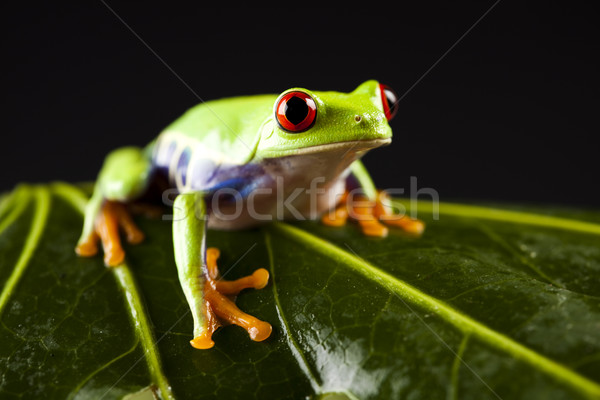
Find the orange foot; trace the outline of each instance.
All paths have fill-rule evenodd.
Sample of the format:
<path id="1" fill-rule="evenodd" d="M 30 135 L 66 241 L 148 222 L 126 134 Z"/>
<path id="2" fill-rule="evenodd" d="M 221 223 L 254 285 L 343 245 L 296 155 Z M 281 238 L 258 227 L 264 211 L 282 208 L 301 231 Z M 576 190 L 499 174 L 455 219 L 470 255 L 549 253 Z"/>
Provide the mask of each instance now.
<path id="1" fill-rule="evenodd" d="M 190 341 L 191 345 L 198 349 L 207 349 L 215 346 L 211 336 L 221 325 L 234 324 L 240 326 L 246 330 L 253 341 L 263 341 L 269 337 L 272 331 L 271 325 L 241 311 L 236 305 L 232 296 L 236 295 L 242 290 L 247 288 L 262 289 L 268 284 L 269 272 L 263 268 L 257 269 L 253 274 L 234 281 L 227 281 L 220 278 L 216 262 L 221 252 L 216 248 L 207 248 L 206 253 L 206 260 L 208 276 L 205 283 L 204 290 L 205 312 L 207 327 L 203 334 Z"/>
<path id="2" fill-rule="evenodd" d="M 98 250 L 97 242 L 101 240 L 104 251 L 104 261 L 106 265 L 111 267 L 118 266 L 124 259 L 125 253 L 122 247 L 119 235 L 119 227 L 125 232 L 128 243 L 135 244 L 139 243 L 144 239 L 144 235 L 134 223 L 124 204 L 118 202 L 106 200 L 103 204 L 100 212 L 95 222 L 95 230 L 83 241 L 78 244 L 76 248 L 77 255 L 89 257 L 97 254 Z"/>
<path id="3" fill-rule="evenodd" d="M 325 225 L 334 226 L 343 226 L 349 217 L 357 221 L 364 235 L 378 237 L 387 237 L 389 230 L 385 225 L 388 225 L 400 228 L 406 232 L 419 236 L 424 232 L 425 224 L 420 220 L 416 219 L 412 219 L 405 215 L 395 214 L 390 204 L 389 197 L 383 192 L 379 192 L 376 201 L 369 201 L 364 195 L 352 196 L 347 191 L 341 199 L 340 204 L 332 211 L 326 214 L 322 217 L 322 221 Z"/>

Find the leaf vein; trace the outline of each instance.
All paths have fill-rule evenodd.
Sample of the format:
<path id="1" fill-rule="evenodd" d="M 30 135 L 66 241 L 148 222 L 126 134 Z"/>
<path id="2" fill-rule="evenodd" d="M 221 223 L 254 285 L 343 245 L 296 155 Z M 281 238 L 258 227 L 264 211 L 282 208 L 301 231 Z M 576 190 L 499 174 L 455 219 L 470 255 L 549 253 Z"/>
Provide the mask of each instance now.
<path id="1" fill-rule="evenodd" d="M 515 211 L 495 208 L 491 207 L 477 206 L 455 203 L 435 202 L 420 200 L 411 200 L 407 202 L 406 200 L 395 199 L 393 203 L 400 204 L 412 216 L 421 213 L 432 213 L 434 217 L 438 214 L 442 214 L 454 216 L 484 219 L 528 225 L 576 231 L 586 233 L 600 235 L 600 224 L 582 221 L 574 219 L 540 214 L 521 211 Z"/>
<path id="2" fill-rule="evenodd" d="M 402 299 L 430 312 L 435 314 L 465 334 L 471 334 L 488 344 L 510 354 L 514 357 L 528 363 L 577 390 L 589 396 L 600 396 L 600 385 L 563 365 L 488 327 L 482 323 L 466 315 L 440 300 L 433 297 L 361 259 L 330 243 L 299 228 L 283 223 L 270 224 L 269 229 L 280 233 L 330 257 L 338 259 L 358 273 L 396 294 Z"/>
<path id="3" fill-rule="evenodd" d="M 160 358 L 147 313 L 129 267 L 126 263 L 122 263 L 121 265 L 112 269 L 118 284 L 121 288 L 123 292 L 127 303 L 131 321 L 144 350 L 144 356 L 146 360 L 150 374 L 157 385 L 163 398 L 168 399 L 174 398 L 166 376 L 162 370 Z M 85 206 L 87 199 L 83 192 L 74 186 L 63 183 L 55 183 L 52 187 L 54 193 L 65 200 L 76 210 L 82 215 L 85 211 Z M 134 363 L 130 370 L 136 365 Z"/>
<path id="4" fill-rule="evenodd" d="M 68 398 L 69 399 L 74 398 L 78 391 L 91 379 L 96 375 L 110 366 L 119 360 L 130 354 L 134 352 L 137 347 L 139 343 L 139 338 L 136 337 L 136 339 L 131 347 L 131 348 L 110 360 L 100 367 L 93 371 L 80 382 L 72 391 Z"/>
<path id="5" fill-rule="evenodd" d="M 452 366 L 451 373 L 451 384 L 448 398 L 451 400 L 458 400 L 458 390 L 459 378 L 460 366 L 464 361 L 462 358 L 470 337 L 467 333 L 463 338 L 456 353 Z"/>
<path id="6" fill-rule="evenodd" d="M 265 231 L 265 244 L 268 252 L 271 275 L 272 275 L 272 284 L 275 304 L 277 313 L 284 331 L 284 335 L 292 353 L 298 361 L 301 368 L 306 375 L 315 393 L 319 394 L 321 391 L 321 384 L 317 379 L 310 367 L 299 346 L 291 334 L 289 326 L 285 317 L 284 316 L 277 290 L 274 267 L 274 261 L 271 242 L 269 234 Z"/>
<path id="7" fill-rule="evenodd" d="M 42 187 L 37 187 L 33 189 L 33 194 L 36 198 L 35 209 L 29 233 L 25 239 L 24 245 L 18 260 L 11 274 L 7 280 L 0 295 L 0 313 L 2 313 L 10 297 L 14 291 L 26 269 L 31 258 L 36 249 L 46 224 L 50 205 L 50 196 L 48 190 Z"/>
<path id="8" fill-rule="evenodd" d="M 546 282 L 563 289 L 567 289 L 563 285 L 553 279 L 546 274 L 534 263 L 527 257 L 520 253 L 509 243 L 497 234 L 485 226 L 480 224 L 476 227 L 487 236 L 492 241 L 497 244 L 510 254 L 514 256 L 524 265 L 534 272 L 540 278 Z"/>
<path id="9" fill-rule="evenodd" d="M 0 223 L 0 235 L 17 220 L 21 215 L 29 203 L 31 197 L 28 189 L 23 188 L 25 187 L 21 187 L 11 194 L 10 198 L 5 201 L 2 213 L 9 209 L 12 203 L 16 203 L 15 205 L 8 214 Z M 21 198 L 21 201 L 17 201 L 17 200 Z M 25 196 L 24 200 L 22 198 Z"/>

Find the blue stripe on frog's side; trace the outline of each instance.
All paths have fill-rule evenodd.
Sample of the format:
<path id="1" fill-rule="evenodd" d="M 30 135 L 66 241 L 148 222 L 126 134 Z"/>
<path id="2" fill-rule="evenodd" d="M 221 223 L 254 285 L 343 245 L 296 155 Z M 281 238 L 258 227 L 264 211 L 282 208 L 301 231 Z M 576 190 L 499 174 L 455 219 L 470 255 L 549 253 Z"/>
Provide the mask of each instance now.
<path id="1" fill-rule="evenodd" d="M 177 166 L 175 174 L 182 186 L 185 187 L 187 182 L 187 173 L 189 166 L 192 151 L 190 147 L 187 145 L 181 153 L 177 162 Z"/>
<path id="2" fill-rule="evenodd" d="M 164 137 L 157 141 L 152 161 L 156 173 L 168 177 L 169 185 L 181 192 L 190 192 L 195 191 L 204 192 L 208 195 L 220 189 L 231 189 L 237 191 L 242 197 L 246 197 L 254 188 L 263 184 L 265 179 L 269 179 L 264 173 L 264 169 L 258 164 L 230 165 L 220 164 L 208 158 L 202 157 L 188 144 L 180 144 L 174 139 Z"/>

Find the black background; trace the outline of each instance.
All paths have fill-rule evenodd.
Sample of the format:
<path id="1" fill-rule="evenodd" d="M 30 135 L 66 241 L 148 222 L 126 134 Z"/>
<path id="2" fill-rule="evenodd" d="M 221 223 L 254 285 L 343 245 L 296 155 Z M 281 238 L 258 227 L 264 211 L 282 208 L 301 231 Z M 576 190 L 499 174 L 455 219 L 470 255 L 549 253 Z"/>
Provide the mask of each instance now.
<path id="1" fill-rule="evenodd" d="M 493 5 L 493 1 L 463 2 L 396 2 L 392 8 L 376 2 L 347 3 L 343 8 L 323 8 L 316 2 L 299 4 L 299 8 L 239 8 L 229 3 L 222 8 L 207 8 L 199 1 L 187 3 L 126 3 L 106 0 L 70 5 L 46 3 L 2 6 L 2 61 L 3 123 L 0 157 L 0 191 L 8 190 L 18 182 L 75 181 L 93 180 L 107 151 L 125 145 L 144 145 L 183 111 L 202 100 L 246 94 L 277 93 L 295 85 L 318 90 L 350 91 L 366 79 L 376 79 L 393 87 L 403 97 L 397 117 L 392 122 L 394 144 L 366 155 L 365 162 L 380 188 L 408 188 L 410 176 L 417 177 L 419 188 L 429 187 L 438 191 L 441 201 L 461 200 L 556 204 L 597 207 L 600 203 L 598 184 L 598 156 L 599 18 L 594 9 L 568 2 L 554 4 L 501 1 L 456 45 L 456 41 Z M 119 17 L 140 37 L 131 32 Z"/>

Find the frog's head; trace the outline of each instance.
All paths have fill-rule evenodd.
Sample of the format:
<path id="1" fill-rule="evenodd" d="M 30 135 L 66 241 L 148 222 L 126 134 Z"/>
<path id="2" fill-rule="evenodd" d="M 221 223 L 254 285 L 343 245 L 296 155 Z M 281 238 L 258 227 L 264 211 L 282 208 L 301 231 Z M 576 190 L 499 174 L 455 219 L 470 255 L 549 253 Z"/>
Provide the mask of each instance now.
<path id="1" fill-rule="evenodd" d="M 294 88 L 284 91 L 274 102 L 272 115 L 263 125 L 257 149 L 257 156 L 264 158 L 282 157 L 287 155 L 306 154 L 325 152 L 331 149 L 351 149 L 355 152 L 362 152 L 391 142 L 392 132 L 388 122 L 395 114 L 397 107 L 396 102 L 398 97 L 390 88 L 373 80 L 365 82 L 349 93 L 313 91 L 301 88 Z"/>

